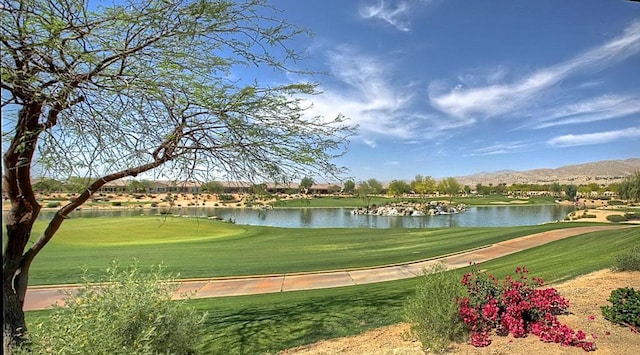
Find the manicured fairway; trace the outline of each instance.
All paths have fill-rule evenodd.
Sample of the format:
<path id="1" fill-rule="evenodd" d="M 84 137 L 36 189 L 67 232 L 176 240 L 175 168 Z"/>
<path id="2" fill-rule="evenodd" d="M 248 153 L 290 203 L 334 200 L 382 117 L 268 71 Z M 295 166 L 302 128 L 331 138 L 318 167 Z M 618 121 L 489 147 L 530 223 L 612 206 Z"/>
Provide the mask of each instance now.
<path id="1" fill-rule="evenodd" d="M 401 311 L 405 300 L 412 293 L 416 283 L 416 278 L 398 281 L 333 289 L 211 299 L 194 300 L 189 303 L 209 313 L 207 324 L 208 339 L 203 345 L 203 354 L 249 354 L 268 353 L 325 339 L 360 333 L 368 329 L 401 322 Z M 611 266 L 615 253 L 640 244 L 640 227 L 630 229 L 596 232 L 565 239 L 484 263 L 481 267 L 501 278 L 507 274 L 512 274 L 515 266 L 527 266 L 532 276 L 543 277 L 548 283 L 574 277 Z M 49 311 L 28 312 L 28 321 L 44 320 Z M 452 270 L 460 276 L 468 270 Z"/>
<path id="2" fill-rule="evenodd" d="M 32 265 L 30 279 L 31 285 L 73 283 L 80 281 L 81 271 L 84 267 L 92 274 L 100 274 L 114 258 L 125 263 L 136 257 L 141 266 L 164 264 L 170 273 L 177 274 L 182 278 L 264 274 L 340 269 L 380 265 L 419 260 L 482 246 L 521 236 L 553 229 L 573 227 L 581 225 L 561 223 L 521 227 L 414 229 L 292 229 L 236 225 L 203 219 L 143 217 L 123 218 L 89 218 L 68 220 L 51 242 L 36 259 Z M 44 228 L 44 222 L 37 227 Z"/>
<path id="3" fill-rule="evenodd" d="M 231 353 L 258 353 L 283 349 L 310 343 L 323 339 L 355 334 L 365 330 L 402 321 L 401 312 L 405 300 L 414 290 L 416 279 L 411 279 L 384 283 L 323 290 L 218 299 L 191 300 L 198 308 L 209 311 L 211 330 L 217 330 L 206 346 L 211 353 L 222 354 L 225 349 L 232 349 Z M 640 244 L 640 227 L 626 230 L 597 232 L 569 238 L 484 263 L 480 267 L 501 278 L 513 272 L 516 266 L 526 266 L 530 271 L 530 275 L 544 278 L 547 283 L 573 278 L 590 272 L 610 267 L 613 263 L 614 255 L 624 249 Z M 451 271 L 461 276 L 467 269 Z"/>

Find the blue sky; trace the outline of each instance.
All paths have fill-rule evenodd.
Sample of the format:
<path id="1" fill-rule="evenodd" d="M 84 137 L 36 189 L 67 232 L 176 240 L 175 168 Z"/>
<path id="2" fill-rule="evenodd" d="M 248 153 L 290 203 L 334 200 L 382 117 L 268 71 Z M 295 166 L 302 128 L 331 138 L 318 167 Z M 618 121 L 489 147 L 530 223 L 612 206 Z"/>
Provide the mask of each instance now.
<path id="1" fill-rule="evenodd" d="M 314 38 L 292 43 L 295 48 L 306 48 L 308 59 L 298 64 L 301 68 L 321 71 L 329 74 L 312 78 L 321 84 L 323 94 L 313 98 L 312 113 L 329 117 L 342 113 L 361 128 L 352 140 L 347 155 L 337 163 L 350 167 L 350 175 L 357 180 L 375 178 L 384 181 L 395 179 L 412 179 L 418 174 L 440 177 L 465 175 L 485 171 L 549 168 L 600 160 L 640 157 L 640 4 L 621 0 L 505 1 L 419 0 L 410 1 L 372 0 L 345 1 L 341 0 L 303 1 L 277 0 L 270 3 L 282 10 L 282 17 L 313 32 Z"/>

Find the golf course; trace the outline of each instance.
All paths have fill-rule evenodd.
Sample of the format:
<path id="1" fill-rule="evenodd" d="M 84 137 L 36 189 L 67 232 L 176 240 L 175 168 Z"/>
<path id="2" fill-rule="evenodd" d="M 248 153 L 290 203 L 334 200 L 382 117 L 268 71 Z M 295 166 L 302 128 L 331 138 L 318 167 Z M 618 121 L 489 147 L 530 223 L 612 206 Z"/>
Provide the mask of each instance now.
<path id="1" fill-rule="evenodd" d="M 125 265 L 136 258 L 142 269 L 162 263 L 169 274 L 182 278 L 197 278 L 291 273 L 369 267 L 423 260 L 485 246 L 532 234 L 559 229 L 594 225 L 594 223 L 552 223 L 532 226 L 423 229 L 374 229 L 366 228 L 298 229 L 240 225 L 204 219 L 149 216 L 121 218 L 81 218 L 68 220 L 32 266 L 30 282 L 34 285 L 79 283 L 84 272 L 99 278 L 110 262 L 114 259 Z M 187 303 L 208 314 L 206 321 L 207 335 L 202 347 L 203 353 L 220 354 L 271 353 L 325 339 L 357 334 L 370 329 L 401 322 L 403 304 L 414 291 L 417 278 L 347 287 L 257 295 L 191 300 Z M 617 253 L 640 245 L 639 226 L 581 234 L 502 257 L 482 264 L 482 268 L 499 277 L 512 273 L 516 266 L 526 265 L 533 275 L 544 278 L 548 282 L 557 282 L 611 267 Z M 50 310 L 27 312 L 27 322 L 36 323 L 46 320 Z M 33 232 L 44 229 L 44 222 L 38 222 Z M 461 275 L 469 270 L 464 268 L 450 271 Z"/>

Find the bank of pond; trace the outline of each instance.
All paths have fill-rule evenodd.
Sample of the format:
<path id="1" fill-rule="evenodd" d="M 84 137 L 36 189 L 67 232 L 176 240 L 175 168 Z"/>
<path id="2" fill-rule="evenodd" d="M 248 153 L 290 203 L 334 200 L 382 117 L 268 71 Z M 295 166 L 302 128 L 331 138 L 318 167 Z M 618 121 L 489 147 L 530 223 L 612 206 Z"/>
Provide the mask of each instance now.
<path id="1" fill-rule="evenodd" d="M 465 206 L 464 213 L 456 213 L 436 214 L 422 213 L 410 216 L 402 215 L 384 215 L 365 213 L 352 213 L 353 208 L 283 208 L 267 209 L 203 207 L 142 208 L 118 209 L 100 209 L 84 208 L 71 213 L 70 218 L 125 217 L 144 215 L 162 215 L 176 217 L 190 217 L 215 218 L 237 224 L 294 228 L 429 228 L 452 227 L 485 227 L 533 225 L 564 220 L 567 214 L 575 210 L 573 206 L 555 205 L 498 206 Z M 53 215 L 54 211 L 42 211 L 39 218 L 48 221 Z"/>

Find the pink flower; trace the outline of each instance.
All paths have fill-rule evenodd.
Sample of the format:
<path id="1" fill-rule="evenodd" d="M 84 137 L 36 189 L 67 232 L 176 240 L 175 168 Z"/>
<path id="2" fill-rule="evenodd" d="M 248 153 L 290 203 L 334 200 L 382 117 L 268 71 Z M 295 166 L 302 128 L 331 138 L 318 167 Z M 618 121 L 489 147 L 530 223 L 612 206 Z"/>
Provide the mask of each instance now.
<path id="1" fill-rule="evenodd" d="M 593 315 L 589 315 L 588 318 L 589 320 L 593 321 L 595 318 L 595 316 Z"/>

